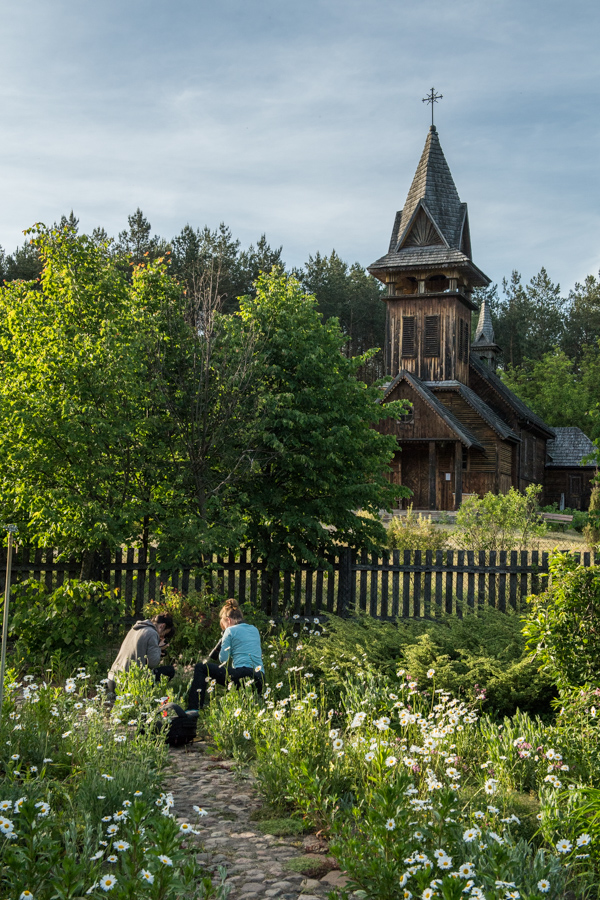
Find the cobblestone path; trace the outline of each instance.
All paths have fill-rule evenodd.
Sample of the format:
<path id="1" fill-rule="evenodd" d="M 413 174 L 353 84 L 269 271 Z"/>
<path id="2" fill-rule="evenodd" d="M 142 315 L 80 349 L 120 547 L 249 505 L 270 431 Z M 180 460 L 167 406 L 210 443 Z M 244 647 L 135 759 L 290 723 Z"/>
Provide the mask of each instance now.
<path id="1" fill-rule="evenodd" d="M 199 820 L 202 850 L 197 859 L 216 873 L 219 865 L 227 868 L 227 885 L 231 886 L 230 900 L 250 900 L 268 898 L 284 900 L 323 900 L 333 888 L 344 884 L 344 877 L 337 869 L 333 869 L 320 878 L 310 878 L 285 867 L 289 860 L 306 855 L 306 861 L 324 869 L 336 863 L 326 855 L 327 847 L 315 836 L 276 837 L 262 833 L 252 814 L 262 806 L 251 776 L 232 761 L 209 755 L 205 744 L 200 741 L 183 748 L 171 750 L 165 789 L 174 795 L 174 812 L 179 819 L 196 825 L 198 818 L 192 806 L 200 806 L 209 814 Z"/>

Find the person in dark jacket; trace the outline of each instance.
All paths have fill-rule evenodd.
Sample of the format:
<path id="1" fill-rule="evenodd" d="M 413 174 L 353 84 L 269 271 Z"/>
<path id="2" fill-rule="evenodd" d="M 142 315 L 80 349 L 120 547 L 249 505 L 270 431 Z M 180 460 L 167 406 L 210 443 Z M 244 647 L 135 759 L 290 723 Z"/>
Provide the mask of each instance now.
<path id="1" fill-rule="evenodd" d="M 158 615 L 151 619 L 136 622 L 126 636 L 108 675 L 108 693 L 114 693 L 116 673 L 128 671 L 132 665 L 146 666 L 153 670 L 157 682 L 163 675 L 171 679 L 176 672 L 173 666 L 158 666 L 167 646 L 166 638 L 174 636 L 174 623 L 171 615 L 167 613 Z"/>

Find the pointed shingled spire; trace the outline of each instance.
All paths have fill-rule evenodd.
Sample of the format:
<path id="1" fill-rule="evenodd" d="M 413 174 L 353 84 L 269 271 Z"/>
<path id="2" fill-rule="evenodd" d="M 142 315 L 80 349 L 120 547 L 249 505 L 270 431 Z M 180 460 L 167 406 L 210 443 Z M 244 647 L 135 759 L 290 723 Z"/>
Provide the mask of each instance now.
<path id="1" fill-rule="evenodd" d="M 490 280 L 472 261 L 467 205 L 461 201 L 440 144 L 435 126 L 430 126 L 425 145 L 403 208 L 396 214 L 388 252 L 369 266 L 369 272 L 384 283 L 393 283 L 396 275 L 418 273 L 448 269 L 464 273 L 470 289 L 479 286 L 484 287 L 490 284 Z"/>
<path id="2" fill-rule="evenodd" d="M 487 298 L 484 296 L 481 303 L 478 323 L 474 337 L 473 344 L 477 344 L 479 342 L 489 344 L 495 344 L 495 339 L 492 320 Z"/>
<path id="3" fill-rule="evenodd" d="M 449 247 L 459 249 L 461 230 L 464 218 L 464 206 L 461 202 L 447 162 L 443 153 L 435 126 L 430 126 L 424 149 L 403 208 L 401 220 L 402 234 L 398 234 L 398 243 L 401 244 L 418 205 L 422 200 L 446 240 Z"/>
<path id="4" fill-rule="evenodd" d="M 496 369 L 498 356 L 500 352 L 500 347 L 496 344 L 491 314 L 487 298 L 484 294 L 481 304 L 478 323 L 471 347 L 471 352 L 482 361 L 486 362 L 494 372 Z"/>

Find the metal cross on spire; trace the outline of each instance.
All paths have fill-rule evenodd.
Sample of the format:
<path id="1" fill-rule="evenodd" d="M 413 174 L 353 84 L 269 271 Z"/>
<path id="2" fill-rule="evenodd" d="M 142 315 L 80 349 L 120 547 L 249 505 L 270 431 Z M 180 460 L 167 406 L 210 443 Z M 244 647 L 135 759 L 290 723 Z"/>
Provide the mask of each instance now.
<path id="1" fill-rule="evenodd" d="M 432 129 L 434 126 L 434 105 L 438 100 L 443 98 L 443 95 L 435 93 L 435 89 L 432 87 L 430 93 L 426 97 L 422 99 L 422 102 L 429 103 L 431 104 L 431 108 L 432 122 L 431 121 Z"/>

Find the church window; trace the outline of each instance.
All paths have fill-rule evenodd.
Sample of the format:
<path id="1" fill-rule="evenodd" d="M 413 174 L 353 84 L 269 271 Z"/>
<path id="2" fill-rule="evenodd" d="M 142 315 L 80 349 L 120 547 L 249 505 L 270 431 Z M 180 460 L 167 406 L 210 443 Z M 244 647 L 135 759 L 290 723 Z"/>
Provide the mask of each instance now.
<path id="1" fill-rule="evenodd" d="M 440 315 L 432 315 L 430 316 L 425 316 L 425 357 L 438 357 L 440 354 Z"/>
<path id="2" fill-rule="evenodd" d="M 414 357 L 416 354 L 416 325 L 415 316 L 402 316 L 402 357 Z"/>

